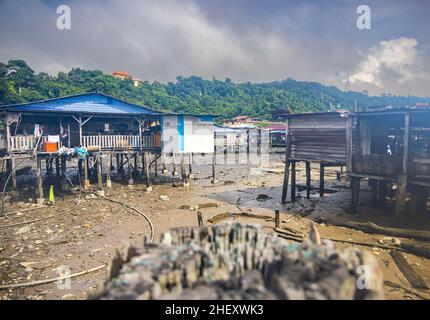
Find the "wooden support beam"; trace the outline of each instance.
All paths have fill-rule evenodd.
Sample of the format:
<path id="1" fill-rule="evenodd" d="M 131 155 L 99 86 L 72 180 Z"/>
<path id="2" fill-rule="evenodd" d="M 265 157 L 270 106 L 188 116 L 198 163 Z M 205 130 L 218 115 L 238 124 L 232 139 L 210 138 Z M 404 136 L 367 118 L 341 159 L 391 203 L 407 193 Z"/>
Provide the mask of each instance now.
<path id="1" fill-rule="evenodd" d="M 427 204 L 427 201 L 429 193 L 429 188 L 424 186 L 416 185 L 412 185 L 410 186 L 411 192 L 411 198 L 409 210 L 411 214 L 421 214 L 425 212 Z"/>
<path id="2" fill-rule="evenodd" d="M 88 175 L 89 165 L 89 161 L 88 156 L 87 156 L 84 161 L 84 175 L 83 188 L 85 189 L 90 187 L 89 174 Z"/>
<path id="3" fill-rule="evenodd" d="M 174 176 L 178 176 L 178 172 L 176 166 L 176 157 L 175 153 L 172 153 L 172 160 L 173 170 L 172 175 Z"/>
<path id="4" fill-rule="evenodd" d="M 163 174 L 167 174 L 168 172 L 166 165 L 165 153 L 163 152 L 161 153 L 162 167 L 162 172 Z"/>
<path id="5" fill-rule="evenodd" d="M 288 160 L 286 160 L 285 164 L 284 177 L 283 182 L 283 186 L 282 197 L 281 201 L 284 205 L 286 202 L 287 194 L 288 190 L 288 186 L 290 169 L 290 161 Z"/>
<path id="6" fill-rule="evenodd" d="M 133 185 L 134 183 L 132 170 L 131 159 L 131 154 L 129 150 L 128 155 L 128 185 L 129 187 Z"/>
<path id="7" fill-rule="evenodd" d="M 111 176 L 112 158 L 112 153 L 109 153 L 107 158 L 106 173 L 106 185 L 108 188 L 112 187 Z"/>
<path id="8" fill-rule="evenodd" d="M 280 210 L 275 210 L 275 228 L 280 228 Z"/>
<path id="9" fill-rule="evenodd" d="M 152 187 L 150 185 L 149 169 L 148 156 L 148 152 L 144 152 L 143 154 L 144 160 L 144 170 L 145 178 L 146 192 L 150 192 L 152 191 Z"/>
<path id="10" fill-rule="evenodd" d="M 189 153 L 188 159 L 189 157 L 188 172 L 188 178 L 190 179 L 192 175 L 192 165 L 193 157 L 192 153 Z"/>
<path id="11" fill-rule="evenodd" d="M 307 199 L 310 199 L 311 187 L 311 163 L 308 161 L 306 161 L 306 195 Z"/>
<path id="12" fill-rule="evenodd" d="M 67 180 L 67 162 L 65 157 L 61 157 L 61 190 L 64 191 L 69 189 L 68 183 Z"/>
<path id="13" fill-rule="evenodd" d="M 41 159 L 38 157 L 36 157 L 36 181 L 37 199 L 37 203 L 39 204 L 43 204 L 44 202 L 43 184 L 41 170 Z"/>
<path id="14" fill-rule="evenodd" d="M 197 215 L 198 225 L 201 229 L 204 225 L 202 215 L 203 214 L 199 211 L 197 211 Z"/>
<path id="15" fill-rule="evenodd" d="M 324 179 L 324 163 L 321 162 L 320 165 L 320 171 L 319 188 L 319 193 L 320 197 L 323 197 L 324 195 L 324 188 L 325 184 Z"/>
<path id="16" fill-rule="evenodd" d="M 186 172 L 185 155 L 183 152 L 181 155 L 181 173 L 183 184 L 184 187 L 188 187 L 190 184 L 188 178 L 187 172 Z"/>
<path id="17" fill-rule="evenodd" d="M 104 195 L 103 187 L 102 170 L 102 157 L 100 156 L 98 156 L 96 161 L 97 163 L 97 179 L 98 183 L 97 186 L 98 194 Z"/>
<path id="18" fill-rule="evenodd" d="M 10 160 L 11 164 L 11 166 L 12 190 L 15 191 L 17 190 L 17 185 L 16 168 L 16 162 L 13 156 Z"/>
<path id="19" fill-rule="evenodd" d="M 351 180 L 351 213 L 356 214 L 358 211 L 359 198 L 360 186 L 361 178 L 357 177 L 352 177 Z"/>
<path id="20" fill-rule="evenodd" d="M 293 160 L 291 163 L 291 202 L 295 202 L 296 200 L 296 161 Z"/>
<path id="21" fill-rule="evenodd" d="M 215 184 L 216 182 L 217 184 L 216 173 L 216 153 L 214 152 L 212 156 L 212 178 L 211 183 Z"/>

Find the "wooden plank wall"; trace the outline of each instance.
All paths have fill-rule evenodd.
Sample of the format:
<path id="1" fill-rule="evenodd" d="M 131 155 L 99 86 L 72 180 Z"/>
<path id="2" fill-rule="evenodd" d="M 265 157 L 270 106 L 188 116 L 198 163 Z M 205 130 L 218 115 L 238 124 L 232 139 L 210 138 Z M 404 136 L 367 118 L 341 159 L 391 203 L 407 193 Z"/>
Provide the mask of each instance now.
<path id="1" fill-rule="evenodd" d="M 313 115 L 308 115 L 289 117 L 289 132 L 291 139 L 291 160 L 298 160 L 330 162 L 337 162 L 346 163 L 346 128 L 347 118 L 339 116 L 341 114 L 330 114 L 326 115 L 317 114 Z"/>

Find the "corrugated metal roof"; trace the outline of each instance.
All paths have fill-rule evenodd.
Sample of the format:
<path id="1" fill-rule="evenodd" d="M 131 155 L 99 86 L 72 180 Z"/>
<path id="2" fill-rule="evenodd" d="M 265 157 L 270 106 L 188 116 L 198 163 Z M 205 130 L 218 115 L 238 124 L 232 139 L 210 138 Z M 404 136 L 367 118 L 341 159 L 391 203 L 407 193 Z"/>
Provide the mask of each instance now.
<path id="1" fill-rule="evenodd" d="M 149 108 L 130 103 L 107 95 L 95 92 L 77 95 L 57 98 L 21 104 L 9 105 L 1 107 L 0 110 L 23 112 L 47 112 L 60 113 L 93 114 L 122 115 L 158 115 L 163 114 Z"/>

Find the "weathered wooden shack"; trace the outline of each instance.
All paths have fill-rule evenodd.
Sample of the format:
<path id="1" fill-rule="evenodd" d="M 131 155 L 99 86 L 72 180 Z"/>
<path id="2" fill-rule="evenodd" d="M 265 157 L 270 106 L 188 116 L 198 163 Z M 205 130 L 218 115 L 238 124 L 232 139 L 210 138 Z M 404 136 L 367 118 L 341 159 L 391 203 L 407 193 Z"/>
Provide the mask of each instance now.
<path id="1" fill-rule="evenodd" d="M 168 114 L 153 110 L 147 107 L 134 104 L 100 93 L 94 92 L 71 96 L 0 107 L 0 115 L 5 127 L 3 159 L 7 164 L 11 177 L 13 189 L 16 189 L 16 180 L 17 160 L 24 159 L 35 161 L 38 199 L 43 201 L 42 161 L 46 163 L 46 175 L 52 175 L 54 167 L 63 188 L 67 187 L 67 162 L 72 156 L 78 159 L 78 175 L 84 187 L 89 187 L 90 169 L 97 181 L 99 190 L 102 190 L 102 179 L 103 161 L 106 165 L 107 186 L 110 186 L 110 173 L 114 158 L 118 173 L 127 175 L 129 184 L 133 184 L 133 178 L 138 176 L 138 158 L 142 163 L 141 175 L 145 177 L 146 186 L 150 191 L 149 168 L 153 163 L 156 171 L 157 160 L 163 152 L 189 152 L 213 152 L 213 116 L 207 116 Z M 202 139 L 202 132 L 209 137 L 209 147 Z M 182 149 L 185 140 L 187 146 L 194 145 L 193 149 Z M 178 123 L 174 128 L 167 126 L 174 120 Z M 196 135 L 200 135 L 199 143 L 195 143 Z M 151 155 L 153 160 L 149 161 Z"/>
<path id="2" fill-rule="evenodd" d="M 324 168 L 328 166 L 345 166 L 347 158 L 346 151 L 346 140 L 347 114 L 336 112 L 326 112 L 324 113 L 312 113 L 292 114 L 286 115 L 287 129 L 287 144 L 284 179 L 282 197 L 282 203 L 286 203 L 287 192 L 290 173 L 291 171 L 291 200 L 293 203 L 296 199 L 296 163 L 302 161 L 306 162 L 306 181 L 307 197 L 310 198 L 311 184 L 311 162 L 319 163 L 320 167 L 319 188 L 320 196 L 324 196 Z"/>
<path id="3" fill-rule="evenodd" d="M 364 178 L 368 178 L 372 191 L 372 199 L 375 204 L 385 206 L 388 191 L 394 189 L 396 202 L 395 211 L 400 214 L 406 211 L 406 201 L 409 197 L 410 211 L 415 212 L 423 211 L 426 206 L 430 185 L 430 108 L 417 108 L 415 109 L 398 109 L 353 113 L 349 115 L 347 135 L 347 171 L 351 179 L 352 201 L 352 211 L 357 213 L 360 187 L 360 181 Z"/>

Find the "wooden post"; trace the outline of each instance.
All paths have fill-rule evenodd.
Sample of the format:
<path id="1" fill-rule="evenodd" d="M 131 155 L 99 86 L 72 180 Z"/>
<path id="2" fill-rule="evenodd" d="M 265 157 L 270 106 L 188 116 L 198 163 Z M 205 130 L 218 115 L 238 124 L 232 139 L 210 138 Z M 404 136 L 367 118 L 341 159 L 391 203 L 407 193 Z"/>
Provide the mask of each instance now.
<path id="1" fill-rule="evenodd" d="M 411 195 L 410 212 L 413 214 L 417 214 L 424 213 L 426 209 L 427 204 L 427 200 L 429 192 L 429 188 L 425 186 L 415 185 L 411 185 Z"/>
<path id="2" fill-rule="evenodd" d="M 383 180 L 379 180 L 378 183 L 378 207 L 380 208 L 384 208 L 385 206 L 385 201 L 387 194 L 387 181 Z"/>
<path id="3" fill-rule="evenodd" d="M 216 184 L 217 183 L 216 174 L 216 154 L 214 151 L 212 159 L 212 178 L 211 182 L 212 184 Z"/>
<path id="4" fill-rule="evenodd" d="M 189 183 L 188 176 L 186 170 L 185 158 L 185 154 L 183 152 L 181 155 L 181 172 L 183 184 L 184 187 L 188 187 L 190 185 Z"/>
<path id="5" fill-rule="evenodd" d="M 307 199 L 310 199 L 311 187 L 311 163 L 308 161 L 306 161 L 306 195 Z"/>
<path id="6" fill-rule="evenodd" d="M 152 187 L 150 185 L 149 168 L 148 157 L 148 153 L 146 152 L 143 153 L 144 161 L 144 166 L 145 176 L 146 192 L 150 192 L 152 191 Z"/>
<path id="7" fill-rule="evenodd" d="M 280 228 L 280 210 L 275 210 L 275 228 Z"/>
<path id="8" fill-rule="evenodd" d="M 17 186 L 16 169 L 16 165 L 14 157 L 12 155 L 10 162 L 11 160 L 11 164 L 12 184 L 12 190 L 15 191 L 17 190 Z"/>
<path id="9" fill-rule="evenodd" d="M 100 195 L 104 195 L 103 187 L 102 172 L 102 157 L 100 156 L 98 156 L 96 162 L 97 160 L 97 178 L 98 184 L 97 188 L 99 196 Z"/>
<path id="10" fill-rule="evenodd" d="M 66 159 L 65 157 L 61 157 L 61 189 L 62 191 L 70 189 L 68 188 L 67 175 L 67 164 Z"/>
<path id="11" fill-rule="evenodd" d="M 189 153 L 189 163 L 188 178 L 191 179 L 193 173 L 192 172 L 192 165 L 193 157 L 192 153 Z"/>
<path id="12" fill-rule="evenodd" d="M 291 163 L 292 168 L 291 169 L 291 202 L 295 202 L 296 200 L 296 162 L 294 159 Z"/>
<path id="13" fill-rule="evenodd" d="M 198 226 L 201 228 L 204 226 L 202 215 L 202 214 L 199 210 L 197 213 Z"/>
<path id="14" fill-rule="evenodd" d="M 288 189 L 288 184 L 290 169 L 290 161 L 288 160 L 286 160 L 285 164 L 283 186 L 282 197 L 281 201 L 284 205 L 286 202 L 287 195 Z"/>
<path id="15" fill-rule="evenodd" d="M 41 171 L 41 159 L 38 157 L 36 157 L 36 181 L 37 199 L 37 203 L 40 205 L 44 203 L 43 186 Z"/>
<path id="16" fill-rule="evenodd" d="M 359 198 L 360 186 L 361 178 L 357 177 L 352 177 L 351 180 L 351 202 L 352 200 L 351 208 L 351 212 L 354 214 L 356 214 L 358 210 Z"/>
<path id="17" fill-rule="evenodd" d="M 89 165 L 89 161 L 88 156 L 83 160 L 84 162 L 84 180 L 83 185 L 84 189 L 89 188 L 90 184 L 88 173 Z"/>
<path id="18" fill-rule="evenodd" d="M 324 163 L 321 162 L 320 165 L 320 180 L 319 191 L 320 197 L 323 197 L 324 195 L 324 184 L 325 186 L 324 179 Z"/>
<path id="19" fill-rule="evenodd" d="M 282 205 L 286 203 L 288 188 L 290 161 L 291 147 L 290 138 L 290 134 L 288 122 L 287 118 L 286 124 L 287 128 L 286 143 L 285 164 L 282 195 L 281 201 Z"/>
<path id="20" fill-rule="evenodd" d="M 130 167 L 132 167 L 131 160 L 132 162 L 130 150 L 128 153 L 128 178 L 129 176 L 128 182 L 128 186 L 131 187 L 134 183 L 132 172 L 132 168 Z"/>
<path id="21" fill-rule="evenodd" d="M 82 164 L 83 160 L 79 159 L 78 162 L 78 166 L 77 173 L 79 180 L 81 186 L 82 184 L 82 174 L 83 166 Z"/>
<path id="22" fill-rule="evenodd" d="M 162 172 L 163 174 L 167 174 L 168 172 L 166 165 L 165 157 L 165 153 L 163 152 L 161 153 L 162 163 Z"/>
<path id="23" fill-rule="evenodd" d="M 398 187 L 396 195 L 396 206 L 395 211 L 396 215 L 400 215 L 405 212 L 406 202 L 407 187 L 408 179 L 407 177 L 408 173 L 408 163 L 409 147 L 410 125 L 410 115 L 407 111 L 404 116 L 404 127 L 403 146 L 402 169 L 401 176 L 400 174 Z"/>
<path id="24" fill-rule="evenodd" d="M 154 154 L 154 176 L 157 177 L 158 177 L 158 161 L 157 154 Z"/>
<path id="25" fill-rule="evenodd" d="M 352 172 L 352 153 L 353 143 L 352 138 L 353 134 L 352 129 L 353 131 L 353 122 L 352 124 L 353 119 L 349 116 L 347 120 L 346 133 L 346 159 L 347 157 L 346 166 L 346 171 L 348 175 Z"/>
<path id="26" fill-rule="evenodd" d="M 108 188 L 112 187 L 111 176 L 111 171 L 112 159 L 112 155 L 113 154 L 109 153 L 107 158 L 106 175 L 106 185 Z"/>
<path id="27" fill-rule="evenodd" d="M 172 153 L 173 170 L 172 175 L 174 176 L 178 176 L 178 174 L 176 166 L 176 157 L 175 153 Z"/>

